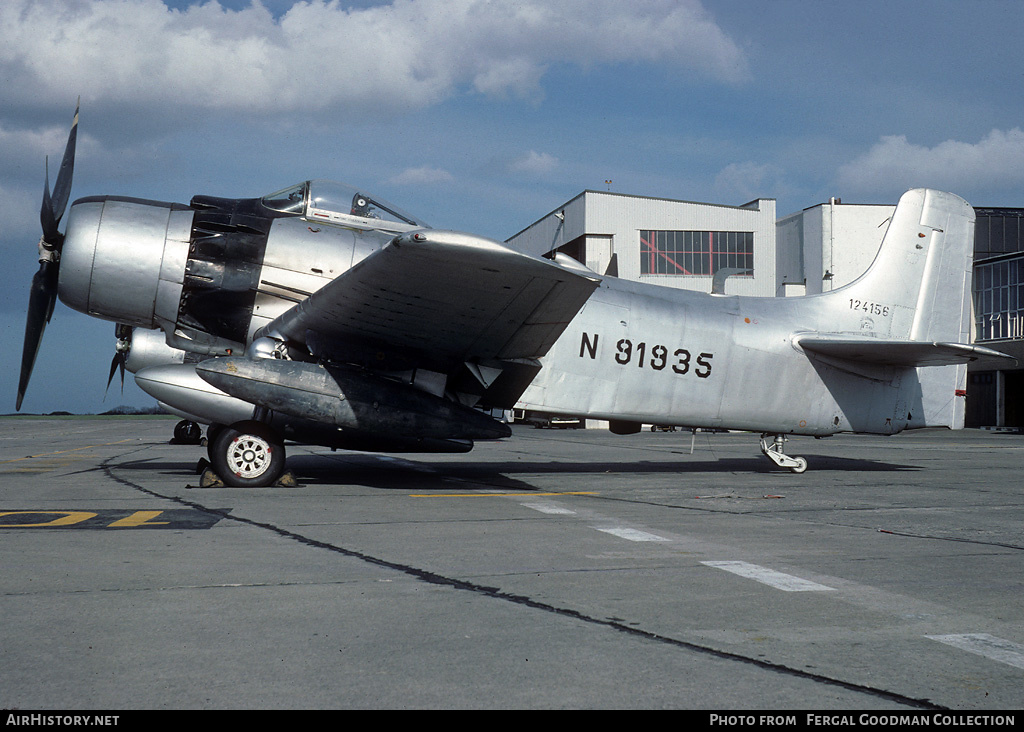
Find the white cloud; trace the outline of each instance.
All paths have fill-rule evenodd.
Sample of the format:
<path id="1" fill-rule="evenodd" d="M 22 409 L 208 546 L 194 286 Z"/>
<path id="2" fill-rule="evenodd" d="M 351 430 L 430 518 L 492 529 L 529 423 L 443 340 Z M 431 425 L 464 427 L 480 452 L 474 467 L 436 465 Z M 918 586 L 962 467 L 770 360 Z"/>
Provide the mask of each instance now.
<path id="1" fill-rule="evenodd" d="M 780 172 L 771 165 L 748 162 L 729 164 L 719 172 L 715 179 L 714 190 L 718 200 L 731 200 L 738 204 L 773 195 L 771 191 L 775 190 Z"/>
<path id="2" fill-rule="evenodd" d="M 935 187 L 953 191 L 987 190 L 995 187 L 1018 186 L 1024 183 L 1024 132 L 1017 127 L 1008 131 L 994 130 L 977 143 L 947 140 L 931 148 L 910 143 L 904 135 L 883 137 L 868 152 L 838 169 L 840 190 L 850 190 L 854 193 L 899 190 L 915 187 Z"/>
<path id="3" fill-rule="evenodd" d="M 21 261 L 34 264 L 33 254 L 37 251 L 35 245 L 39 237 L 39 218 L 38 213 L 40 206 L 42 185 L 40 185 L 40 196 L 33 196 L 23 189 L 6 187 L 0 184 L 0 242 L 12 244 L 20 248 L 18 256 Z M 5 251 L 4 256 L 9 267 L 12 262 Z M 0 245 L 0 252 L 4 252 L 6 247 Z M 25 214 L 31 212 L 30 216 Z"/>
<path id="4" fill-rule="evenodd" d="M 298 2 L 276 17 L 257 2 L 239 11 L 227 10 L 213 0 L 174 11 L 159 0 L 5 0 L 0 5 L 0 97 L 7 106 L 65 102 L 81 94 L 84 104 L 112 102 L 140 107 L 233 110 L 265 117 L 280 112 L 371 111 L 384 112 L 422 108 L 468 88 L 484 94 L 537 100 L 543 94 L 540 81 L 550 64 L 567 63 L 582 66 L 640 62 L 666 65 L 728 83 L 746 79 L 748 72 L 743 52 L 716 24 L 697 0 L 560 0 L 401 0 L 366 8 L 348 8 L 338 0 Z"/>
<path id="5" fill-rule="evenodd" d="M 531 150 L 524 155 L 517 158 L 509 163 L 508 168 L 509 172 L 516 173 L 523 173 L 531 175 L 541 175 L 549 173 L 557 167 L 558 163 L 558 158 L 547 153 L 539 153 L 533 150 Z"/>
<path id="6" fill-rule="evenodd" d="M 68 137 L 68 128 L 54 126 L 38 129 L 21 130 L 17 129 L 7 129 L 0 123 L 0 154 L 5 158 L 9 155 L 23 157 L 38 165 L 45 155 L 51 155 L 55 153 L 62 153 Z M 59 165 L 59 158 L 55 163 Z"/>
<path id="7" fill-rule="evenodd" d="M 454 177 L 447 171 L 443 169 L 429 166 L 423 166 L 415 168 L 409 168 L 403 171 L 389 180 L 390 183 L 398 185 L 412 185 L 442 183 L 454 180 Z"/>
<path id="8" fill-rule="evenodd" d="M 6 125 L 0 120 L 0 170 L 6 180 L 24 177 L 37 182 L 40 194 L 43 186 L 44 161 L 47 157 L 52 186 L 63 156 L 73 118 L 69 111 L 58 123 L 24 129 Z M 86 158 L 96 150 L 95 139 L 79 130 L 76 148 L 77 158 Z"/>

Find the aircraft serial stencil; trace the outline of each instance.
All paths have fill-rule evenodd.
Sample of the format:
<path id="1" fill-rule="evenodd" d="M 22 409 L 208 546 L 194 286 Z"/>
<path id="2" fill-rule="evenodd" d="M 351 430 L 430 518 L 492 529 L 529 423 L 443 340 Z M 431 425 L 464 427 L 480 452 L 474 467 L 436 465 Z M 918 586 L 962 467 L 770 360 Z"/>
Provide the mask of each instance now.
<path id="1" fill-rule="evenodd" d="M 212 469 L 231 486 L 270 486 L 284 471 L 286 440 L 345 449 L 396 452 L 466 452 L 479 440 L 506 438 L 511 430 L 488 411 L 515 407 L 608 420 L 614 433 L 636 432 L 645 423 L 761 432 L 761 451 L 779 466 L 803 473 L 807 461 L 783 452 L 787 435 L 886 434 L 930 426 L 963 427 L 966 362 L 983 356 L 1009 358 L 969 342 L 974 210 L 956 195 L 920 188 L 902 196 L 874 263 L 860 279 L 831 293 L 795 298 L 751 298 L 704 294 L 604 277 L 565 257 L 536 258 L 472 234 L 432 229 L 422 220 L 359 188 L 314 179 L 259 198 L 230 199 L 196 195 L 188 205 L 114 196 L 83 197 L 72 204 L 64 234 L 58 228 L 69 199 L 78 119 L 78 110 L 52 194 L 47 178 L 41 215 L 40 268 L 32 282 L 18 401 L 21 408 L 42 334 L 58 297 L 71 308 L 114 323 L 118 344 L 110 374 L 125 370 L 169 412 L 206 426 Z"/>

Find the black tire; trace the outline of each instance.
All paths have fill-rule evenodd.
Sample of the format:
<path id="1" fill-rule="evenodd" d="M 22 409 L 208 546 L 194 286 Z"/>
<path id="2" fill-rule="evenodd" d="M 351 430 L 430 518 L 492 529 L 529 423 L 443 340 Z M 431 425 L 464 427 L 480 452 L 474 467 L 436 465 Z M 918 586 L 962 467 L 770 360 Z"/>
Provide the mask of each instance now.
<path id="1" fill-rule="evenodd" d="M 213 464 L 214 460 L 214 452 L 216 445 L 218 436 L 226 429 L 225 425 L 219 424 L 212 424 L 208 426 L 206 436 L 206 443 L 207 453 L 210 463 Z"/>
<path id="2" fill-rule="evenodd" d="M 210 452 L 213 469 L 223 479 L 225 484 L 234 487 L 264 487 L 272 485 L 280 478 L 285 466 L 285 452 L 283 441 L 274 430 L 263 423 L 254 421 L 243 421 L 224 428 L 216 435 Z"/>

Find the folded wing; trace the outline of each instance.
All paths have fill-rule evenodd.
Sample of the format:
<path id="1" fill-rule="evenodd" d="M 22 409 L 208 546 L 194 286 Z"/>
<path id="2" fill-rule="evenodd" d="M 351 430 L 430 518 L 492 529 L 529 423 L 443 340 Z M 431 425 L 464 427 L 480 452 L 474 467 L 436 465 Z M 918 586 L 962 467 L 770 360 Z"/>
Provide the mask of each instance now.
<path id="1" fill-rule="evenodd" d="M 446 377 L 443 391 L 464 390 L 467 372 L 484 389 L 490 388 L 502 375 L 516 374 L 514 389 L 525 388 L 540 367 L 535 360 L 545 355 L 600 282 L 599 278 L 520 253 L 491 240 L 455 232 L 426 230 L 403 234 L 265 326 L 261 333 L 306 346 L 317 357 L 361 365 L 383 371 L 409 369 L 424 370 Z"/>

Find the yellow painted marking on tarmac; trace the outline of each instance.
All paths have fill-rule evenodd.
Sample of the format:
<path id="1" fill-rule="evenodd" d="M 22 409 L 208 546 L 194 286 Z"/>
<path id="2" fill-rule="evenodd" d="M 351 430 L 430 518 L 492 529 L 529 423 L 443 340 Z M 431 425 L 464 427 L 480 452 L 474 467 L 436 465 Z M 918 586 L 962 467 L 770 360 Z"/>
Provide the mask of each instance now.
<path id="1" fill-rule="evenodd" d="M 145 525 L 167 525 L 171 522 L 163 521 L 150 521 L 164 512 L 160 510 L 148 510 L 144 511 L 135 511 L 132 515 L 114 522 L 110 524 L 110 527 L 137 527 Z"/>
<path id="2" fill-rule="evenodd" d="M 59 468 L 72 464 L 73 461 L 63 460 L 65 461 L 50 461 L 37 462 L 26 465 L 16 466 L 4 469 L 4 472 L 19 474 L 36 474 L 47 473 Z"/>
<path id="3" fill-rule="evenodd" d="M 423 498 L 461 498 L 484 497 L 530 497 L 553 496 L 592 495 L 597 495 L 599 492 L 563 492 L 541 493 L 529 492 L 531 493 L 469 493 L 447 494 L 411 494 L 410 497 Z"/>
<path id="4" fill-rule="evenodd" d="M 131 437 L 127 439 L 121 440 L 109 443 L 104 443 L 65 450 L 44 453 L 5 460 L 0 460 L 0 464 L 12 463 L 21 461 L 28 460 L 86 450 L 100 447 L 120 444 L 131 441 Z"/>
<path id="5" fill-rule="evenodd" d="M 60 517 L 41 523 L 0 524 L 0 528 L 52 527 L 73 525 L 95 517 L 99 514 L 93 512 L 83 511 L 49 510 L 39 511 L 12 511 L 0 512 L 0 517 L 19 515 L 59 515 Z"/>

